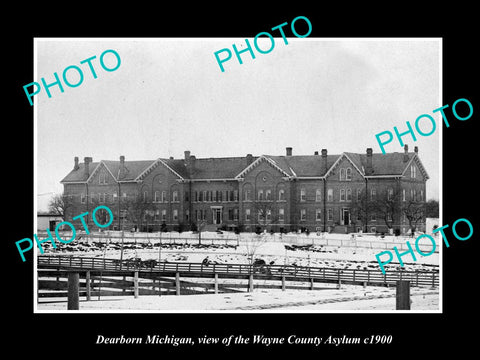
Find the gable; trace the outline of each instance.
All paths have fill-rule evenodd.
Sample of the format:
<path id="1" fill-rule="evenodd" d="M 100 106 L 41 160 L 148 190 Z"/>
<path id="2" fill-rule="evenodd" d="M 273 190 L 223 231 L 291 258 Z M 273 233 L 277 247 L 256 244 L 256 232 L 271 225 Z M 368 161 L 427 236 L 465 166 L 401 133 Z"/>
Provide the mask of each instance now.
<path id="1" fill-rule="evenodd" d="M 265 166 L 275 169 L 280 175 L 288 177 L 292 176 L 279 166 L 275 160 L 268 157 L 264 155 L 262 155 L 254 161 L 248 166 L 242 170 L 239 174 L 234 177 L 237 179 L 244 178 L 248 173 L 252 171 L 256 168 L 260 166 L 263 166 L 259 169 L 261 169 Z"/>
<path id="2" fill-rule="evenodd" d="M 351 180 L 360 180 L 364 178 L 364 170 L 357 165 L 352 159 L 351 154 L 350 156 L 345 153 L 341 154 L 331 167 L 330 167 L 324 177 L 336 177 L 339 181 L 342 172 L 346 176 L 347 171 L 350 171 L 351 175 Z"/>
<path id="3" fill-rule="evenodd" d="M 92 184 L 109 184 L 116 183 L 116 179 L 114 175 L 112 174 L 110 170 L 105 164 L 102 160 L 99 164 L 95 167 L 86 181 L 87 183 Z"/>
<path id="4" fill-rule="evenodd" d="M 157 167 L 159 166 L 163 166 L 165 167 L 175 175 L 178 179 L 183 180 L 184 180 L 184 178 L 164 161 L 165 160 L 158 158 L 160 159 L 155 160 L 152 164 L 140 173 L 135 179 L 135 180 L 140 181 L 142 180 Z"/>

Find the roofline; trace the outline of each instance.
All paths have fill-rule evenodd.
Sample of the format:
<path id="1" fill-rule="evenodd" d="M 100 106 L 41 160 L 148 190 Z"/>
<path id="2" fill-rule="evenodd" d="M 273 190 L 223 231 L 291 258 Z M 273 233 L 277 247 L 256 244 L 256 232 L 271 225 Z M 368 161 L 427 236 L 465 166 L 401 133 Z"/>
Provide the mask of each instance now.
<path id="1" fill-rule="evenodd" d="M 325 178 L 328 177 L 330 172 L 336 167 L 343 157 L 346 157 L 347 159 L 358 172 L 365 178 L 365 176 L 363 172 L 358 169 L 358 168 L 351 159 L 347 156 L 345 152 L 340 155 L 339 156 L 337 160 L 332 165 L 325 174 L 324 176 Z"/>
<path id="2" fill-rule="evenodd" d="M 231 181 L 240 181 L 244 179 L 232 178 L 218 178 L 216 179 L 185 179 L 186 182 L 199 182 L 206 181 L 211 182 L 218 181 L 216 182 Z"/>
<path id="3" fill-rule="evenodd" d="M 423 164 L 420 159 L 416 153 L 414 153 L 414 155 L 406 165 L 402 173 L 402 176 L 405 176 L 404 175 L 407 170 L 409 166 L 415 159 L 418 161 L 420 169 L 424 174 L 425 178 L 425 180 L 428 180 L 430 178 Z"/>
<path id="4" fill-rule="evenodd" d="M 261 155 L 254 161 L 242 170 L 239 174 L 235 176 L 235 180 L 239 178 L 245 174 L 253 168 L 255 167 L 263 160 L 267 161 L 270 165 L 286 176 L 290 178 L 291 176 L 282 169 L 271 159 L 267 156 L 265 155 Z"/>
<path id="5" fill-rule="evenodd" d="M 159 158 L 156 159 L 156 160 L 135 178 L 134 180 L 139 181 L 145 175 L 146 175 L 152 170 L 159 164 L 161 164 L 165 166 L 166 167 L 180 179 L 183 180 L 185 180 L 185 178 L 184 178 L 169 166 L 163 159 Z"/>
<path id="6" fill-rule="evenodd" d="M 374 178 L 401 178 L 405 176 L 401 174 L 397 174 L 395 175 L 366 175 L 363 177 L 367 179 Z"/>

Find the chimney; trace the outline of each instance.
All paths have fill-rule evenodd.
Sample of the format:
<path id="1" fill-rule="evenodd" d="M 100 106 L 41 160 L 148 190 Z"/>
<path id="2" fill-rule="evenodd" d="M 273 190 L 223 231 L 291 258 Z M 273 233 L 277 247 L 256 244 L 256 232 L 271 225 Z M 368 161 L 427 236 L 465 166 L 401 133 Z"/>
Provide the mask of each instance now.
<path id="1" fill-rule="evenodd" d="M 286 147 L 286 156 L 292 156 L 292 147 Z"/>
<path id="2" fill-rule="evenodd" d="M 251 164 L 253 162 L 253 158 L 252 154 L 247 154 L 246 156 L 247 166 Z"/>
<path id="3" fill-rule="evenodd" d="M 314 155 L 319 155 L 318 151 L 316 151 L 315 150 Z"/>
<path id="4" fill-rule="evenodd" d="M 85 169 L 84 167 L 84 173 L 87 178 L 90 176 L 89 168 L 89 164 L 93 161 L 92 157 L 85 157 L 84 160 Z"/>
<path id="5" fill-rule="evenodd" d="M 190 157 L 191 152 L 189 150 L 185 150 L 187 151 L 184 151 L 184 157 L 185 161 L 188 161 Z"/>
<path id="6" fill-rule="evenodd" d="M 321 152 L 322 161 L 324 165 L 323 166 L 324 170 L 324 174 L 326 174 L 328 170 L 327 157 L 327 149 L 322 149 Z"/>
<path id="7" fill-rule="evenodd" d="M 366 175 L 371 175 L 373 172 L 372 156 L 372 152 L 373 152 L 372 148 L 367 148 L 366 151 L 367 156 L 366 167 L 365 171 Z"/>
<path id="8" fill-rule="evenodd" d="M 191 174 L 195 172 L 195 167 L 196 157 L 193 155 L 189 155 L 189 157 L 190 158 L 186 159 L 186 163 L 187 171 Z"/>
<path id="9" fill-rule="evenodd" d="M 79 168 L 79 159 L 78 157 L 74 157 L 74 169 L 72 170 L 78 170 Z"/>
<path id="10" fill-rule="evenodd" d="M 404 153 L 403 162 L 408 162 L 409 158 L 408 153 L 408 146 L 406 143 L 404 146 Z"/>
<path id="11" fill-rule="evenodd" d="M 418 156 L 418 146 L 416 146 L 414 147 L 414 151 Z"/>
<path id="12" fill-rule="evenodd" d="M 123 179 L 125 176 L 126 171 L 125 162 L 125 156 L 121 155 L 123 156 L 120 156 L 120 164 L 118 177 L 119 179 Z"/>

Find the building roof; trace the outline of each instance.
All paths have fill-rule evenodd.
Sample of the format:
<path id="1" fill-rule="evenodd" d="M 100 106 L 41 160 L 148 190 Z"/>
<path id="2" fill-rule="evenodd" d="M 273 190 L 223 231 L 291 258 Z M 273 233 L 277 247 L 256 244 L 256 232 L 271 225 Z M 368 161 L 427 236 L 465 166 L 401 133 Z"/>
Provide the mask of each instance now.
<path id="1" fill-rule="evenodd" d="M 267 161 L 286 175 L 293 178 L 324 177 L 342 157 L 346 157 L 363 176 L 402 176 L 406 169 L 412 161 L 415 161 L 427 180 L 428 176 L 416 152 L 392 153 L 383 154 L 377 153 L 372 153 L 372 172 L 367 174 L 367 154 L 344 152 L 345 153 L 324 156 L 318 155 L 300 155 L 280 156 L 268 155 L 245 157 L 203 158 L 186 160 L 182 159 L 165 159 L 161 158 L 152 160 L 124 161 L 125 167 L 124 177 L 120 178 L 120 161 L 105 160 L 90 163 L 90 176 L 100 166 L 105 166 L 117 181 L 136 181 L 157 166 L 165 166 L 177 176 L 185 180 L 215 180 L 234 179 L 243 174 L 249 169 L 257 165 L 263 160 Z M 73 170 L 60 182 L 65 183 L 79 182 L 87 182 L 87 177 L 84 172 L 85 164 L 79 162 L 77 170 Z"/>

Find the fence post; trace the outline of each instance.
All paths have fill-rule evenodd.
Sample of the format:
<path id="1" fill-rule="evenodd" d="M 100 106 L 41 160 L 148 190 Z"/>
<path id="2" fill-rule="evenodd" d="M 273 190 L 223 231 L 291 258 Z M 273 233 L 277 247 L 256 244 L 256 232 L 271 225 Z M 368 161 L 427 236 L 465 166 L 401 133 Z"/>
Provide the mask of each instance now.
<path id="1" fill-rule="evenodd" d="M 176 272 L 175 278 L 176 294 L 176 295 L 180 295 L 180 273 L 178 272 Z"/>
<path id="2" fill-rule="evenodd" d="M 253 292 L 253 273 L 250 273 L 249 275 L 248 288 L 248 292 Z"/>
<path id="3" fill-rule="evenodd" d="M 86 300 L 89 301 L 91 300 L 91 296 L 90 279 L 90 271 L 87 271 L 86 274 Z"/>
<path id="4" fill-rule="evenodd" d="M 410 310 L 410 281 L 402 280 L 398 280 L 396 283 L 396 310 Z"/>
<path id="5" fill-rule="evenodd" d="M 314 288 L 314 282 L 313 278 L 310 278 L 310 290 L 313 290 Z"/>
<path id="6" fill-rule="evenodd" d="M 218 294 L 218 275 L 219 274 L 215 273 L 214 278 L 214 293 L 217 294 Z"/>
<path id="7" fill-rule="evenodd" d="M 68 275 L 68 297 L 67 310 L 79 310 L 79 273 L 77 272 L 69 272 Z"/>
<path id="8" fill-rule="evenodd" d="M 138 286 L 138 271 L 134 271 L 134 298 L 138 298 L 139 291 Z"/>
<path id="9" fill-rule="evenodd" d="M 285 275 L 282 275 L 282 291 L 285 291 L 286 288 L 285 283 Z"/>
<path id="10" fill-rule="evenodd" d="M 337 270 L 338 283 L 337 288 L 340 289 L 341 287 L 341 282 L 340 273 L 340 269 Z"/>
<path id="11" fill-rule="evenodd" d="M 435 288 L 435 274 L 436 273 L 432 272 L 432 288 Z"/>

